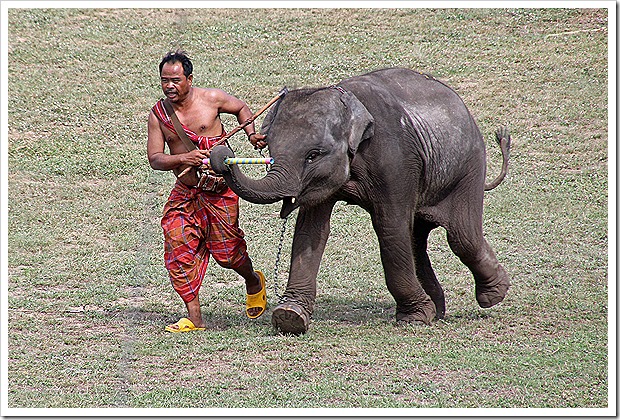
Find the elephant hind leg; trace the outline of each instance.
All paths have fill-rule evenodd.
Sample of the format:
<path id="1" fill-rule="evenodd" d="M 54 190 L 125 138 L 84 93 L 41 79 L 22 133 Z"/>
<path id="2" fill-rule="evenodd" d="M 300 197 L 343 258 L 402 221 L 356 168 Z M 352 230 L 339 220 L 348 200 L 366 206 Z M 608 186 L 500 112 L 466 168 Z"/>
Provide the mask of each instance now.
<path id="1" fill-rule="evenodd" d="M 489 308 L 503 301 L 510 286 L 509 276 L 498 260 L 495 254 L 483 235 L 482 226 L 482 213 L 480 209 L 479 214 L 470 211 L 466 216 L 452 221 L 446 228 L 448 240 L 451 249 L 470 270 L 474 276 L 476 291 L 476 298 L 480 307 Z"/>
<path id="2" fill-rule="evenodd" d="M 445 316 L 445 298 L 443 289 L 438 281 L 427 252 L 428 244 L 428 237 L 430 233 L 437 225 L 425 221 L 421 219 L 416 219 L 414 223 L 413 242 L 413 246 L 415 258 L 416 274 L 424 290 L 431 298 L 436 308 L 436 319 L 443 319 Z"/>
<path id="3" fill-rule="evenodd" d="M 412 228 L 408 222 L 410 215 L 397 206 L 390 208 L 383 208 L 372 215 L 373 225 L 379 241 L 381 257 L 388 289 L 397 303 L 396 314 L 397 321 L 416 323 L 430 324 L 436 315 L 435 305 L 431 298 L 426 292 L 417 277 L 411 236 Z"/>

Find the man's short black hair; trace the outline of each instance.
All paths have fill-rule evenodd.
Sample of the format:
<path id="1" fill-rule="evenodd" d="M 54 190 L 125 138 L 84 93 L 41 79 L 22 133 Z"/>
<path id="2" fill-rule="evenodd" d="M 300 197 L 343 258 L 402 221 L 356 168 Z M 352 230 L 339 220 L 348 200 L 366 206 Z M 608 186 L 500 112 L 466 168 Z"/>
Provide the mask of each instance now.
<path id="1" fill-rule="evenodd" d="M 187 53 L 181 50 L 175 50 L 167 53 L 163 58 L 159 66 L 159 71 L 161 76 L 162 69 L 164 64 L 169 62 L 174 63 L 178 62 L 182 64 L 185 76 L 187 77 L 192 74 L 193 70 L 193 65 L 190 59 L 187 55 Z"/>

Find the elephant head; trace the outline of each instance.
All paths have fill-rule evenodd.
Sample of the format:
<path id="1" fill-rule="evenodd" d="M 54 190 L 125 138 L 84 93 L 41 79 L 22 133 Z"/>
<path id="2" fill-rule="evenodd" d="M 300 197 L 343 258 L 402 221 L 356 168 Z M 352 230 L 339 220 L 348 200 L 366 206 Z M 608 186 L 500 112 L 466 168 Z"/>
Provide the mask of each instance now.
<path id="1" fill-rule="evenodd" d="M 284 200 L 280 217 L 284 218 L 299 206 L 310 206 L 320 203 L 337 191 L 348 181 L 350 174 L 350 161 L 361 142 L 373 136 L 374 128 L 373 117 L 355 95 L 340 88 L 304 89 L 291 91 L 269 112 L 260 130 L 266 135 L 270 154 L 275 161 L 263 179 L 252 179 L 243 174 L 237 165 L 223 165 L 223 159 L 233 155 L 229 148 L 215 147 L 211 153 L 212 169 L 223 175 L 229 187 L 245 200 L 259 204 L 267 204 Z"/>

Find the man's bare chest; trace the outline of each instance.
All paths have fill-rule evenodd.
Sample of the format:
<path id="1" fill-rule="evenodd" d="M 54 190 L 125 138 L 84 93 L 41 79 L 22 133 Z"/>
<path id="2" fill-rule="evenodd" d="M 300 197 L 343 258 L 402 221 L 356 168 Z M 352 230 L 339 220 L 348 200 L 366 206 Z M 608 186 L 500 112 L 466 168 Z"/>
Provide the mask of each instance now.
<path id="1" fill-rule="evenodd" d="M 184 127 L 191 131 L 186 133 L 193 141 L 197 141 L 194 135 L 202 137 L 214 137 L 222 135 L 224 129 L 218 114 L 210 118 L 199 117 L 193 118 L 189 118 L 185 115 L 180 116 L 176 113 Z M 177 133 L 160 122 L 160 126 L 165 138 L 166 142 L 173 153 L 183 153 L 186 148 Z"/>
<path id="2" fill-rule="evenodd" d="M 177 116 L 183 125 L 194 133 L 199 136 L 211 137 L 220 135 L 222 131 L 222 125 L 219 114 L 216 111 L 204 110 L 195 111 L 177 112 Z"/>

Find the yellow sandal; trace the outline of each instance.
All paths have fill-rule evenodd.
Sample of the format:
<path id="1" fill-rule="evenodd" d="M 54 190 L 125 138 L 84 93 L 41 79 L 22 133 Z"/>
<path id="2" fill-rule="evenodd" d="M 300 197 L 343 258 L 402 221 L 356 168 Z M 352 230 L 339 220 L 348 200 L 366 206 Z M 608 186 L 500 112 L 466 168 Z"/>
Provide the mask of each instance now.
<path id="1" fill-rule="evenodd" d="M 175 333 L 194 331 L 202 331 L 206 329 L 203 327 L 196 327 L 190 319 L 186 318 L 182 318 L 174 324 L 169 325 L 165 327 L 165 331 Z"/>
<path id="2" fill-rule="evenodd" d="M 266 285 L 265 287 L 266 280 L 264 275 L 261 271 L 257 270 L 255 271 L 259 276 L 262 289 L 258 293 L 250 295 L 246 293 L 246 315 L 251 319 L 255 319 L 261 316 L 265 311 L 267 303 L 266 298 Z M 254 308 L 261 308 L 260 312 L 256 315 L 252 316 L 249 314 L 248 310 Z"/>

